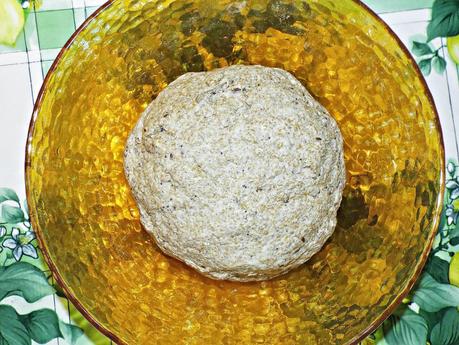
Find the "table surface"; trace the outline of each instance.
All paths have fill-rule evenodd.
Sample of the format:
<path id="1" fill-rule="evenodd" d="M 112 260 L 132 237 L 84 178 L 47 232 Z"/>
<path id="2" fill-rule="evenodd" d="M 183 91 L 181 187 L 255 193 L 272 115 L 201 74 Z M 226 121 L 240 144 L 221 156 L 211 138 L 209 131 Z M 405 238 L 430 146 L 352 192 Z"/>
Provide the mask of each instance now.
<path id="1" fill-rule="evenodd" d="M 0 46 L 0 187 L 12 189 L 18 195 L 19 203 L 14 202 L 15 197 L 4 189 L 0 190 L 0 207 L 10 206 L 21 207 L 26 218 L 24 174 L 24 147 L 33 105 L 47 71 L 63 45 L 79 25 L 105 1 L 101 0 L 44 0 L 40 8 L 30 11 L 25 26 L 14 47 Z M 442 246 L 455 229 L 459 206 L 451 197 L 455 187 L 451 181 L 451 188 L 447 191 L 443 221 L 440 227 L 444 236 L 438 235 L 434 246 L 435 258 L 425 270 L 436 282 L 429 291 L 420 286 L 412 295 L 424 293 L 429 303 L 438 305 L 432 309 L 440 309 L 438 313 L 423 313 L 424 306 L 404 301 L 415 312 L 407 316 L 393 316 L 375 333 L 376 340 L 385 335 L 385 339 L 376 341 L 377 344 L 418 345 L 424 342 L 427 327 L 431 345 L 450 345 L 459 344 L 459 312 L 451 307 L 459 307 L 459 271 L 459 240 Z M 440 117 L 445 143 L 445 158 L 449 163 L 446 178 L 452 181 L 456 178 L 456 166 L 458 159 L 459 107 L 459 69 L 447 52 L 446 38 L 437 38 L 430 44 L 446 62 L 446 69 L 440 72 L 434 69 L 426 79 L 435 101 Z M 367 4 L 393 29 L 407 47 L 411 50 L 413 40 L 422 42 L 426 41 L 426 29 L 430 19 L 433 0 L 365 0 Z M 78 325 L 84 332 L 72 343 L 79 344 L 111 344 L 110 340 L 101 335 L 88 323 L 59 291 L 56 285 L 57 292 L 46 296 L 32 303 L 26 302 L 22 297 L 12 296 L 3 299 L 0 290 L 0 305 L 10 305 L 20 314 L 27 314 L 37 310 L 50 309 L 66 324 Z M 6 268 L 19 262 L 31 264 L 43 271 L 47 277 L 50 273 L 43 261 L 36 240 L 26 234 L 30 226 L 27 221 L 2 225 L 0 220 L 0 278 Z M 68 337 L 51 339 L 47 344 L 67 344 L 73 342 Z M 23 344 L 19 338 L 12 339 L 9 345 Z M 2 309 L 0 309 L 0 344 L 2 337 Z M 2 193 L 7 193 L 12 200 L 3 201 Z M 17 228 L 20 234 L 14 237 L 13 228 Z M 433 323 L 429 315 L 437 317 Z M 365 343 L 374 343 L 369 338 Z M 39 258 L 34 258 L 35 250 Z M 48 282 L 53 285 L 51 276 Z M 459 184 L 457 191 L 459 197 Z"/>

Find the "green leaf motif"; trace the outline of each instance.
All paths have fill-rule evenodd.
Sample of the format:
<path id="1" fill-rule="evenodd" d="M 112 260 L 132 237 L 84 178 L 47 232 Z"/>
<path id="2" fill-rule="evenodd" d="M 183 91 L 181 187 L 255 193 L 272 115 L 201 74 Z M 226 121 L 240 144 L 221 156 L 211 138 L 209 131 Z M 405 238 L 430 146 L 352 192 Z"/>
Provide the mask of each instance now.
<path id="1" fill-rule="evenodd" d="M 21 208 L 4 204 L 2 206 L 1 218 L 2 216 L 2 221 L 7 223 L 14 224 L 22 222 L 25 220 L 24 215 L 24 214 Z"/>
<path id="2" fill-rule="evenodd" d="M 56 338 L 64 338 L 69 344 L 74 345 L 83 334 L 83 332 L 79 327 L 67 324 L 59 320 L 56 312 L 50 309 L 43 309 L 37 310 L 25 315 L 18 315 L 12 307 L 4 306 L 10 308 L 8 316 L 13 319 L 13 314 L 14 312 L 14 317 L 24 329 L 29 341 L 29 345 L 31 339 L 40 344 L 45 344 Z M 0 316 L 0 345 L 3 345 L 1 331 L 2 331 L 1 314 Z M 5 338 L 5 345 L 12 345 L 16 344 Z M 26 344 L 18 342 L 17 344 L 20 345 Z M 21 338 L 16 335 L 19 340 Z M 0 314 L 2 311 L 0 308 Z"/>
<path id="3" fill-rule="evenodd" d="M 78 342 L 77 341 L 84 333 L 82 329 L 78 327 L 73 325 L 67 324 L 61 321 L 59 321 L 59 329 L 67 343 L 74 345 Z"/>
<path id="4" fill-rule="evenodd" d="M 459 187 L 459 185 L 457 181 L 453 179 L 448 179 L 450 180 L 447 180 L 446 184 L 446 188 L 449 189 L 454 189 Z"/>
<path id="5" fill-rule="evenodd" d="M 29 314 L 20 316 L 21 321 L 27 329 L 30 336 L 33 340 L 40 344 L 44 344 L 54 339 L 62 336 L 59 326 L 59 322 L 58 318 L 56 314 L 53 310 L 47 309 L 42 309 L 34 311 Z"/>
<path id="6" fill-rule="evenodd" d="M 421 316 L 406 308 L 399 316 L 395 314 L 389 317 L 383 324 L 384 339 L 387 345 L 415 345 L 426 344 L 428 329 L 426 321 Z"/>
<path id="7" fill-rule="evenodd" d="M 420 279 L 418 287 L 414 290 L 413 301 L 422 309 L 428 312 L 436 312 L 447 307 L 455 307 L 459 306 L 459 288 L 452 285 L 439 283 L 428 273 L 424 273 Z"/>
<path id="8" fill-rule="evenodd" d="M 426 76 L 430 75 L 431 71 L 431 63 L 432 59 L 430 58 L 428 59 L 426 59 L 419 61 L 419 67 L 424 76 Z"/>
<path id="9" fill-rule="evenodd" d="M 427 272 L 436 280 L 441 283 L 449 284 L 449 262 L 446 261 L 442 259 L 437 256 L 432 256 L 429 260 L 426 265 L 425 270 Z"/>
<path id="10" fill-rule="evenodd" d="M 0 300 L 8 296 L 15 295 L 23 297 L 27 302 L 31 303 L 35 302 L 44 297 L 53 294 L 55 291 L 49 284 L 43 272 L 33 265 L 25 262 L 18 262 L 6 267 L 0 267 Z"/>
<path id="11" fill-rule="evenodd" d="M 450 238 L 459 237 L 459 223 L 457 224 L 456 224 L 455 228 L 449 230 L 448 233 Z"/>
<path id="12" fill-rule="evenodd" d="M 437 37 L 445 37 L 454 36 L 459 34 L 459 0 L 436 0 L 433 5 L 432 10 L 432 18 L 427 28 L 428 42 Z"/>
<path id="13" fill-rule="evenodd" d="M 20 322 L 19 317 L 17 313 L 13 307 L 5 305 L 0 305 L 0 335 L 3 340 L 9 345 L 31 345 L 31 339 L 24 325 Z"/>
<path id="14" fill-rule="evenodd" d="M 433 67 L 437 73 L 443 73 L 446 68 L 446 62 L 444 58 L 440 56 L 437 56 L 433 59 L 432 63 Z"/>
<path id="15" fill-rule="evenodd" d="M 415 41 L 413 41 L 412 47 L 412 51 L 414 55 L 418 56 L 422 56 L 430 54 L 434 53 L 433 52 L 429 45 L 426 43 L 419 42 Z"/>
<path id="16" fill-rule="evenodd" d="M 423 310 L 419 310 L 419 315 L 423 317 L 426 320 L 429 332 L 428 333 L 428 337 L 430 337 L 430 334 L 432 330 L 441 320 L 447 309 L 443 309 L 437 312 L 431 313 L 430 313 Z"/>
<path id="17" fill-rule="evenodd" d="M 18 203 L 19 203 L 19 199 L 15 191 L 9 188 L 0 188 L 0 203 L 1 203 L 8 200 L 12 200 Z"/>
<path id="18" fill-rule="evenodd" d="M 433 327 L 431 334 L 431 345 L 454 345 L 459 344 L 459 312 L 454 308 L 448 308 L 441 320 L 438 324 Z"/>

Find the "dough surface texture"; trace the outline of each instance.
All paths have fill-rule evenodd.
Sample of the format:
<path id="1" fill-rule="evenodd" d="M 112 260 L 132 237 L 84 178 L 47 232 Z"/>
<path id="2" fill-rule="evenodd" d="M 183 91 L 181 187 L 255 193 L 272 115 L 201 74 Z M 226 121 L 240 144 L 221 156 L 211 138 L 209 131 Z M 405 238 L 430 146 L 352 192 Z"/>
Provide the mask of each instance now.
<path id="1" fill-rule="evenodd" d="M 179 259 L 210 278 L 243 281 L 265 280 L 284 273 L 300 265 L 321 249 L 333 232 L 345 182 L 345 172 L 342 137 L 336 122 L 328 113 L 291 74 L 281 69 L 258 66 L 237 65 L 207 72 L 187 73 L 170 83 L 144 111 L 128 139 L 125 150 L 125 173 L 139 208 L 143 226 L 155 239 L 157 244 L 165 253 Z"/>

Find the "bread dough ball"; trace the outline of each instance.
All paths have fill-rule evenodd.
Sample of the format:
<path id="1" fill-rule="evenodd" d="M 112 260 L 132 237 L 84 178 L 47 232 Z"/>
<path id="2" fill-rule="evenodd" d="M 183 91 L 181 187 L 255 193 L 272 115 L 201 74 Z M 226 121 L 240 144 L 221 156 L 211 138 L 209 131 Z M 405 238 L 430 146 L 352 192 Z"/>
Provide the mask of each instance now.
<path id="1" fill-rule="evenodd" d="M 320 249 L 333 232 L 345 182 L 345 173 L 342 138 L 336 122 L 328 113 L 291 74 L 281 69 L 256 66 L 237 65 L 208 72 L 186 73 L 167 86 L 145 110 L 129 137 L 125 151 L 125 172 L 140 211 L 141 222 L 165 253 L 179 259 L 210 278 L 243 281 L 264 280 L 284 273 L 302 264 Z"/>

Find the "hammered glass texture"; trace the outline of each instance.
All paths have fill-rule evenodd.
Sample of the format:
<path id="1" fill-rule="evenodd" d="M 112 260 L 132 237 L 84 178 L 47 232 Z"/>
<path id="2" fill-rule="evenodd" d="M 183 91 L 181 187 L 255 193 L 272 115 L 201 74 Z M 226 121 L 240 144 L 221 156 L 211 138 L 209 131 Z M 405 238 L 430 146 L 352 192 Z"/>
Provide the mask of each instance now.
<path id="1" fill-rule="evenodd" d="M 125 0 L 112 3 L 93 20 L 74 40 L 49 78 L 37 111 L 28 148 L 27 186 L 34 225 L 43 240 L 44 248 L 67 289 L 97 323 L 127 344 L 213 344 L 348 344 L 375 322 L 405 289 L 413 278 L 423 255 L 427 252 L 440 210 L 442 147 L 435 112 L 412 62 L 384 26 L 358 4 L 351 1 L 235 1 L 181 0 L 173 1 Z M 181 263 L 162 254 L 140 225 L 138 211 L 123 173 L 123 151 L 126 138 L 143 109 L 170 82 L 187 71 L 202 71 L 239 63 L 280 67 L 294 74 L 329 111 L 338 122 L 345 141 L 347 182 L 336 232 L 321 251 L 303 266 L 281 277 L 266 282 L 238 283 L 207 279 Z"/>

